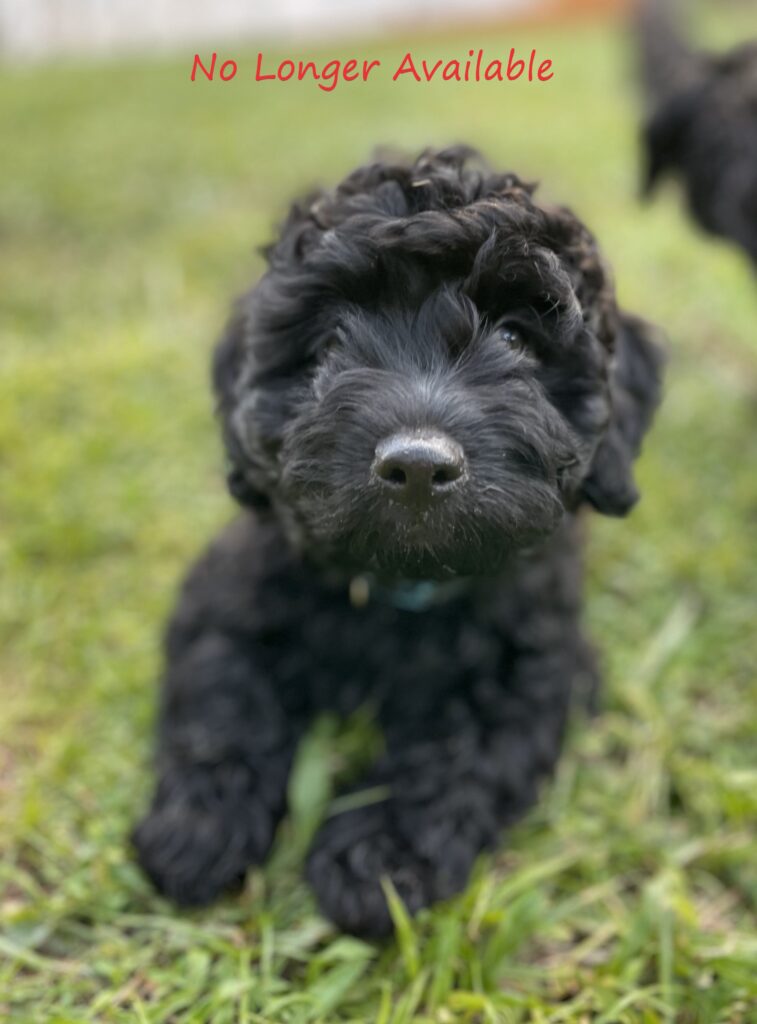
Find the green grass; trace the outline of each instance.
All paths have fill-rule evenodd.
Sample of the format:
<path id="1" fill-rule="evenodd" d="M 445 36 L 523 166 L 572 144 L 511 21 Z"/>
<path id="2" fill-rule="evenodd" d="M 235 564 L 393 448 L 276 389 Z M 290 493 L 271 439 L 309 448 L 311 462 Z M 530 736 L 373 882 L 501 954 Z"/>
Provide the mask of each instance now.
<path id="1" fill-rule="evenodd" d="M 585 26 L 569 33 L 547 28 L 490 38 L 422 39 L 355 47 L 394 61 L 411 44 L 421 54 L 534 45 L 554 58 L 557 76 L 549 86 L 391 86 L 385 79 L 326 95 L 311 87 L 189 84 L 188 57 L 10 71 L 0 74 L 0 333 L 0 799 L 0 1018 L 18 1022 L 304 1022 L 611 1024 L 746 1024 L 757 1019 L 755 902 L 757 563 L 757 297 L 749 268 L 736 253 L 692 230 L 670 194 L 646 210 L 636 203 L 635 103 L 623 40 L 606 29 Z M 613 264 L 623 302 L 665 326 L 672 340 L 668 395 L 639 470 L 645 499 L 628 523 L 592 522 L 588 618 L 605 655 L 609 680 L 605 711 L 595 723 L 576 721 L 560 771 L 540 805 L 478 869 L 465 895 L 409 923 L 398 908 L 398 942 L 375 946 L 340 936 L 318 916 L 300 876 L 303 849 L 338 777 L 360 758 L 371 728 L 323 721 L 303 749 L 293 786 L 293 809 L 266 870 L 252 873 L 244 894 L 201 913 L 179 913 L 152 893 L 132 862 L 124 836 L 147 798 L 159 631 L 184 565 L 231 513 L 205 378 L 209 352 L 232 296 L 260 270 L 253 248 L 265 240 L 291 193 L 314 180 L 332 181 L 383 140 L 409 148 L 461 139 L 482 145 L 495 162 L 545 180 L 548 195 L 570 202 L 597 231 Z M 746 27 L 747 11 L 711 20 L 708 37 L 728 42 Z"/>

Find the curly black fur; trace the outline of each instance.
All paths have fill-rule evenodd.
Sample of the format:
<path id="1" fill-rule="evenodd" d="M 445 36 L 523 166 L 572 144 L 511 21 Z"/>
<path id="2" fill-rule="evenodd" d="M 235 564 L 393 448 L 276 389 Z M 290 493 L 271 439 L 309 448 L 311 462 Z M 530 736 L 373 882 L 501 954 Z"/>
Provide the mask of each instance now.
<path id="1" fill-rule="evenodd" d="M 344 715 L 369 702 L 385 734 L 385 752 L 356 791 L 384 787 L 384 797 L 327 818 L 310 849 L 306 872 L 324 911 L 345 929 L 364 935 L 382 935 L 392 927 L 380 880 L 389 877 L 411 912 L 463 888 L 476 855 L 532 804 L 558 757 L 572 690 L 592 687 L 596 668 L 580 627 L 581 577 L 578 511 L 587 502 L 606 514 L 624 515 L 637 498 L 631 467 L 658 400 L 660 357 L 645 324 L 620 312 L 594 239 L 569 210 L 538 204 L 530 187 L 511 174 L 492 173 L 466 148 L 422 154 L 415 162 L 377 162 L 358 169 L 336 188 L 295 205 L 268 255 L 269 271 L 239 304 L 215 356 L 214 379 L 230 465 L 230 488 L 246 509 L 192 569 L 168 632 L 156 795 L 134 838 L 141 862 L 160 890 L 184 905 L 210 901 L 265 858 L 285 806 L 288 775 L 297 742 L 314 715 L 326 709 Z M 465 473 L 440 499 L 419 510 L 398 503 L 372 472 L 377 445 L 395 432 L 432 430 L 454 439 L 466 456 Z M 406 610 L 390 596 L 399 580 L 457 580 L 423 611 Z M 354 579 L 362 574 L 367 591 L 355 602 Z"/>
<path id="2" fill-rule="evenodd" d="M 647 0 L 639 22 L 643 70 L 649 109 L 643 135 L 646 160 L 644 191 L 649 196 L 661 178 L 671 174 L 683 183 L 692 215 L 706 231 L 729 239 L 743 248 L 757 265 L 757 41 L 746 43 L 720 56 L 691 51 L 679 34 L 666 0 Z"/>

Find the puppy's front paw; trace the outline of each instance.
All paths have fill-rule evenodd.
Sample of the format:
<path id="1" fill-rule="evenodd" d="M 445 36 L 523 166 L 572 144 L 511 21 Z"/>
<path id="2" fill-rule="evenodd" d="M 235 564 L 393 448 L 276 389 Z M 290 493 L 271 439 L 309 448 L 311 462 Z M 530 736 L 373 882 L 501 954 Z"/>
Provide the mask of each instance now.
<path id="1" fill-rule="evenodd" d="M 449 894 L 440 883 L 438 866 L 414 851 L 399 832 L 393 829 L 386 804 L 376 804 L 338 815 L 326 821 L 316 836 L 307 862 L 307 876 L 323 912 L 343 930 L 366 937 L 382 937 L 391 933 L 393 925 L 381 883 L 383 876 L 391 881 L 410 914 Z"/>
<path id="2" fill-rule="evenodd" d="M 241 886 L 248 867 L 264 860 L 272 842 L 276 821 L 269 808 L 251 793 L 244 799 L 219 799 L 215 802 L 198 801 L 192 792 L 176 792 L 167 797 L 159 791 L 151 809 L 134 830 L 132 838 L 142 868 L 159 891 L 178 904 L 186 906 L 200 906 L 210 903 L 225 891 Z"/>

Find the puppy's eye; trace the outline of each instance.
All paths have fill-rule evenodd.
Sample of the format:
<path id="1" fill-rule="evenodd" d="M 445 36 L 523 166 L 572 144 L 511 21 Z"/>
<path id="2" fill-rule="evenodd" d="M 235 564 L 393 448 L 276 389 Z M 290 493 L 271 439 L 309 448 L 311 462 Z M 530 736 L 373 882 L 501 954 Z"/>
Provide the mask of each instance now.
<path id="1" fill-rule="evenodd" d="M 505 343 L 512 348 L 519 349 L 525 347 L 525 338 L 523 333 L 517 325 L 511 324 L 505 324 L 500 327 L 500 336 Z"/>

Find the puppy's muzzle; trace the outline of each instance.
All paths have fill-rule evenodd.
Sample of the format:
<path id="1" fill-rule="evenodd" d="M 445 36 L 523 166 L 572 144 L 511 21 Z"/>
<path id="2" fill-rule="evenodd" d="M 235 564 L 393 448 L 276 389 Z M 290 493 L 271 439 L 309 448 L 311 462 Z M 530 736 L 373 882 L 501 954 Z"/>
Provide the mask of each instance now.
<path id="1" fill-rule="evenodd" d="M 395 434 L 385 439 L 378 444 L 372 470 L 372 475 L 388 498 L 416 509 L 422 509 L 446 497 L 459 486 L 466 473 L 466 460 L 461 446 L 451 438 L 441 433 L 416 432 Z"/>

